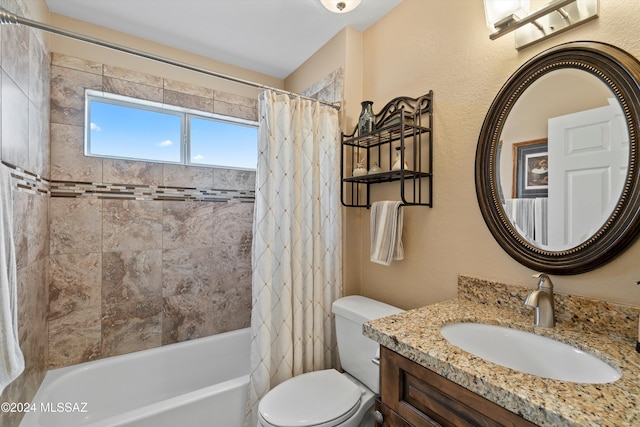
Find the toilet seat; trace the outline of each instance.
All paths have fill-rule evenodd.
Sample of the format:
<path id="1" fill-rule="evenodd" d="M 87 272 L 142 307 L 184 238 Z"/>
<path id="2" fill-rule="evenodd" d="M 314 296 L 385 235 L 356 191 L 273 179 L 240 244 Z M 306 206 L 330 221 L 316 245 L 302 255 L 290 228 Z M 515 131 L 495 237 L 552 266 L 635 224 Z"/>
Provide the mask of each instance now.
<path id="1" fill-rule="evenodd" d="M 299 375 L 282 383 L 267 393 L 265 397 L 259 402 L 259 417 L 262 425 L 272 427 L 333 427 L 347 420 L 358 411 L 362 391 L 357 385 L 335 369 L 328 369 Z"/>

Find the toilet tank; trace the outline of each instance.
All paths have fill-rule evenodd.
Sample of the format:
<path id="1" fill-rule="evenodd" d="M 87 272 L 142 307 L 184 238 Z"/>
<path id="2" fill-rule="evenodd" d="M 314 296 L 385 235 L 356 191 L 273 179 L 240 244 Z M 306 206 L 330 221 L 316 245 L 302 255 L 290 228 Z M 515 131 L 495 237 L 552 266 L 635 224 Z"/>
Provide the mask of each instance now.
<path id="1" fill-rule="evenodd" d="M 372 359 L 377 356 L 379 344 L 363 335 L 362 330 L 362 325 L 371 320 L 402 312 L 399 308 L 361 296 L 348 296 L 335 301 L 332 307 L 335 318 L 337 342 L 340 361 L 343 369 L 364 384 L 375 393 L 379 393 L 379 366 L 373 363 Z"/>

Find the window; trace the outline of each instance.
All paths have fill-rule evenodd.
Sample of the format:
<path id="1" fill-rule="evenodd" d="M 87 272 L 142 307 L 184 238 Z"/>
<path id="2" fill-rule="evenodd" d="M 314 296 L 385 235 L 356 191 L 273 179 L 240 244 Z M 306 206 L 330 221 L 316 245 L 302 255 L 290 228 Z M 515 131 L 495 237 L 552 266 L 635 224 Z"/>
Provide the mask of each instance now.
<path id="1" fill-rule="evenodd" d="M 189 163 L 193 164 L 214 165 L 221 165 L 255 169 L 257 164 L 257 127 L 240 125 L 232 122 L 207 118 L 193 115 L 189 115 L 189 147 L 190 158 Z"/>
<path id="2" fill-rule="evenodd" d="M 255 169 L 257 164 L 257 123 L 251 121 L 233 118 L 116 95 L 93 91 L 86 91 L 86 110 L 85 155 L 193 165 L 226 167 L 246 169 Z"/>

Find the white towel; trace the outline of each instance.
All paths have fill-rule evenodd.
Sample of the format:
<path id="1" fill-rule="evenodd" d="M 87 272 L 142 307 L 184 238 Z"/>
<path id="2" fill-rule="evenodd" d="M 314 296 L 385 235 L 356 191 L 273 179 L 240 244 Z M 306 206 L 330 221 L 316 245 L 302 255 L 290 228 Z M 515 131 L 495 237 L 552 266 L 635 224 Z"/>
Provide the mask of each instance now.
<path id="1" fill-rule="evenodd" d="M 533 242 L 534 240 L 534 228 L 535 224 L 534 211 L 534 198 L 519 198 L 515 199 L 505 199 L 505 210 L 512 223 L 513 223 L 520 234 L 525 237 L 528 241 Z"/>
<path id="2" fill-rule="evenodd" d="M 395 201 L 373 202 L 371 209 L 371 240 L 370 261 L 389 266 L 393 260 L 402 260 L 404 255 L 403 247 L 401 238 L 403 223 L 403 216 L 401 206 L 401 202 Z"/>
<path id="3" fill-rule="evenodd" d="M 536 198 L 534 203 L 535 229 L 535 241 L 540 244 L 544 245 L 548 245 L 548 198 Z"/>
<path id="4" fill-rule="evenodd" d="M 10 172 L 8 168 L 0 163 L 0 394 L 6 386 L 19 376 L 24 369 L 24 359 L 19 345 L 18 324 L 17 313 L 18 315 L 16 256 L 13 235 L 13 207 L 12 186 Z"/>

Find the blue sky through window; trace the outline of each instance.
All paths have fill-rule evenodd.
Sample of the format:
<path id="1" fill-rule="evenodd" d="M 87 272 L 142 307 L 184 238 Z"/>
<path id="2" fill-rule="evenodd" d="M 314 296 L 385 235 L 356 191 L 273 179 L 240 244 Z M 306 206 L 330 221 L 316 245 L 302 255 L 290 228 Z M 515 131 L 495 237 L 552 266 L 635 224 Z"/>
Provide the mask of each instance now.
<path id="1" fill-rule="evenodd" d="M 98 155 L 171 162 L 181 162 L 181 116 L 143 109 L 138 109 L 115 104 L 91 101 L 90 111 L 91 115 L 90 132 L 91 154 Z"/>
<path id="2" fill-rule="evenodd" d="M 198 115 L 170 109 L 166 110 L 144 106 L 137 106 L 132 101 L 130 106 L 121 101 L 113 103 L 90 98 L 89 122 L 87 154 L 91 155 L 165 162 L 187 163 L 188 164 L 255 169 L 257 165 L 257 127 L 242 123 L 214 119 Z M 181 142 L 186 128 L 182 127 L 182 118 L 189 122 L 189 159 L 180 158 L 183 148 Z"/>
<path id="3" fill-rule="evenodd" d="M 257 168 L 257 128 L 233 123 L 203 118 L 190 117 L 190 144 L 191 163 L 222 166 L 231 166 L 246 168 Z"/>

